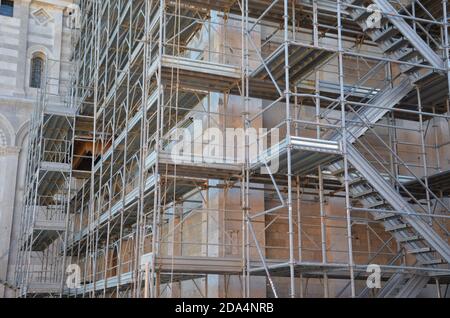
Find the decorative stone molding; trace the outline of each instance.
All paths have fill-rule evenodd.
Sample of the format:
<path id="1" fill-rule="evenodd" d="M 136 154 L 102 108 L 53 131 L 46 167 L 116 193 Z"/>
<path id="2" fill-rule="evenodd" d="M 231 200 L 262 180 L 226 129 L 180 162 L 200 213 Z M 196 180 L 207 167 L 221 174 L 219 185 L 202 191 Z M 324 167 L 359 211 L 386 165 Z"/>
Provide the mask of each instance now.
<path id="1" fill-rule="evenodd" d="M 6 147 L 8 145 L 8 141 L 5 133 L 1 127 L 0 130 L 0 147 Z"/>
<path id="2" fill-rule="evenodd" d="M 0 147 L 0 156 L 5 156 L 18 155 L 20 152 L 20 148 L 18 147 Z"/>
<path id="3" fill-rule="evenodd" d="M 66 27 L 73 29 L 77 29 L 81 28 L 81 12 L 79 6 L 75 4 L 71 4 L 65 9 L 65 14 L 67 17 L 66 23 Z"/>
<path id="4" fill-rule="evenodd" d="M 54 20 L 52 16 L 43 8 L 41 8 L 32 12 L 31 15 L 36 22 L 40 25 L 46 25 L 50 22 Z"/>

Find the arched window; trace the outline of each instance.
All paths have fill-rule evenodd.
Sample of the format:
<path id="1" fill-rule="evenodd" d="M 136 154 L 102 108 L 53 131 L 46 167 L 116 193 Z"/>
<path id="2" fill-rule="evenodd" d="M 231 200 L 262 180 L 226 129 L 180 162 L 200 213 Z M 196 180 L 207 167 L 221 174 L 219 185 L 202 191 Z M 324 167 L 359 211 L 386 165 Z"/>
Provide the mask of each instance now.
<path id="1" fill-rule="evenodd" d="M 44 65 L 44 58 L 40 55 L 34 55 L 31 60 L 30 81 L 30 87 L 35 88 L 41 88 L 41 83 L 43 75 Z"/>

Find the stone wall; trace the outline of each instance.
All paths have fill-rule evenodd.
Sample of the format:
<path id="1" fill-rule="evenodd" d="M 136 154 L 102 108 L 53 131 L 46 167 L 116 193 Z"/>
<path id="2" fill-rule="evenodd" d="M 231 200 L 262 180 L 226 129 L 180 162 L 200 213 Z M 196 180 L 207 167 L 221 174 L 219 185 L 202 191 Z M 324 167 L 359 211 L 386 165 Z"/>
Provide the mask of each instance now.
<path id="1" fill-rule="evenodd" d="M 70 36 L 70 31 L 65 25 L 65 10 L 72 1 L 47 0 L 42 1 L 26 0 L 15 0 L 14 5 L 14 13 L 13 17 L 0 16 L 0 131 L 3 132 L 5 142 L 0 147 L 0 223 L 1 227 L 0 248 L 0 281 L 7 281 L 11 284 L 14 280 L 15 265 L 20 228 L 20 220 L 23 198 L 23 190 L 26 166 L 28 132 L 29 122 L 36 98 L 37 88 L 29 88 L 30 80 L 30 62 L 33 55 L 39 53 L 45 56 L 47 65 L 51 67 L 49 72 L 55 80 L 54 92 L 60 94 L 63 84 L 67 81 L 69 64 L 60 61 L 68 61 L 71 55 Z M 15 295 L 9 290 L 5 291 L 0 283 L 0 297 Z"/>

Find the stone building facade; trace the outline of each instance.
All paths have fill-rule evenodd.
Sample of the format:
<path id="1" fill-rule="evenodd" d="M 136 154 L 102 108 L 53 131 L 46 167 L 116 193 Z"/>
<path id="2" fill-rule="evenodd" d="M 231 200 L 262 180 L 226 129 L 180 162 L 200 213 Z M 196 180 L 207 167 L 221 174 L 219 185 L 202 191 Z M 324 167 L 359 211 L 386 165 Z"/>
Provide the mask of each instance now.
<path id="1" fill-rule="evenodd" d="M 14 296 L 14 290 L 6 286 L 13 286 L 15 261 L 17 250 L 17 245 L 20 229 L 20 220 L 23 191 L 26 168 L 27 146 L 29 124 L 40 83 L 43 79 L 45 70 L 51 65 L 51 72 L 52 79 L 61 80 L 68 77 L 67 67 L 62 61 L 70 61 L 71 55 L 71 42 L 70 30 L 67 26 L 68 12 L 72 1 L 46 0 L 16 0 L 12 1 L 0 0 L 0 9 L 0 297 L 9 297 Z"/>

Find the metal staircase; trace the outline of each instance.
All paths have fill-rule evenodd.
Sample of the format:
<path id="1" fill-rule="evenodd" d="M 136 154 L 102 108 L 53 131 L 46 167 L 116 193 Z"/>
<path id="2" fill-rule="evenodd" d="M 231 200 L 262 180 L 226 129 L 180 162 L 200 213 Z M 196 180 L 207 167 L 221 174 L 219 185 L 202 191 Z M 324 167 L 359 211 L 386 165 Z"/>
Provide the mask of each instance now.
<path id="1" fill-rule="evenodd" d="M 404 19 L 398 17 L 398 13 L 388 0 L 346 0 L 346 3 L 353 6 L 366 7 L 375 3 L 380 10 L 390 14 L 382 16 L 380 28 L 368 28 L 366 22 L 372 11 L 353 7 L 347 7 L 347 11 L 350 15 L 360 26 L 365 33 L 376 43 L 387 58 L 410 64 L 400 64 L 400 72 L 404 75 L 395 86 L 385 88 L 372 97 L 366 102 L 367 106 L 360 107 L 357 111 L 358 114 L 350 114 L 348 118 L 350 122 L 361 121 L 361 117 L 366 122 L 359 125 L 354 124 L 347 128 L 351 130 L 349 134 L 351 144 L 364 134 L 367 129 L 367 125 L 375 123 L 385 116 L 385 115 L 413 90 L 416 83 L 437 70 L 429 69 L 434 67 L 438 70 L 445 69 L 443 59 L 436 54 L 428 45 Z M 334 132 L 330 139 L 337 140 L 338 132 Z M 427 67 L 429 71 L 424 71 Z"/>
<path id="2" fill-rule="evenodd" d="M 405 97 L 410 93 L 414 86 L 409 78 L 405 78 L 398 86 L 392 87 L 388 87 L 378 93 L 366 102 L 367 106 L 362 106 L 354 113 L 348 113 L 347 118 L 350 123 L 347 127 L 348 131 L 349 131 L 348 140 L 351 144 L 359 138 L 368 130 L 370 125 L 379 121 Z M 325 135 L 326 139 L 337 141 L 341 139 L 341 134 L 337 130 Z M 339 120 L 334 123 L 339 125 Z"/>
<path id="3" fill-rule="evenodd" d="M 415 274 L 411 275 L 404 273 L 394 273 L 377 295 L 377 298 L 414 298 L 418 296 L 429 280 L 429 277 Z"/>
<path id="4" fill-rule="evenodd" d="M 366 207 L 375 209 L 392 210 L 394 213 L 375 213 L 375 219 L 384 222 L 386 230 L 394 235 L 398 242 L 402 243 L 410 254 L 414 254 L 422 266 L 427 266 L 450 262 L 450 249 L 448 245 L 422 218 L 417 216 L 418 213 L 397 191 L 359 152 L 350 142 L 347 142 L 347 150 L 348 160 L 355 169 L 349 172 L 349 178 L 350 190 L 353 197 L 359 199 Z M 331 165 L 330 170 L 336 175 L 343 177 L 343 166 L 342 161 Z M 443 259 L 432 258 L 433 252 L 437 252 Z M 397 211 L 404 212 L 400 215 L 393 211 Z"/>
<path id="5" fill-rule="evenodd" d="M 407 76 L 402 82 L 395 87 L 386 89 L 380 92 L 367 102 L 367 106 L 360 107 L 355 113 L 351 113 L 347 118 L 349 122 L 347 126 L 348 137 L 346 141 L 348 162 L 353 166 L 348 171 L 348 183 L 352 197 L 362 202 L 365 208 L 382 210 L 387 212 L 376 211 L 372 212 L 374 219 L 383 222 L 386 230 L 392 234 L 408 253 L 415 256 L 419 266 L 432 269 L 443 264 L 450 264 L 450 247 L 426 221 L 426 216 L 421 216 L 407 200 L 399 193 L 397 189 L 382 176 L 353 145 L 369 128 L 373 124 L 380 120 L 389 110 L 397 105 L 413 88 L 416 81 L 424 74 L 420 72 L 426 67 L 441 69 L 445 67 L 443 61 L 426 43 L 404 19 L 398 17 L 398 12 L 387 0 L 348 0 L 347 3 L 356 6 L 364 6 L 375 3 L 382 12 L 389 13 L 381 19 L 381 29 L 368 29 L 365 23 L 371 12 L 365 10 L 349 7 L 348 10 L 354 19 L 379 47 L 388 58 L 412 64 L 401 64 L 400 71 Z M 397 273 L 391 277 L 377 296 L 382 297 L 396 297 L 400 298 L 417 297 L 428 281 L 429 277 L 417 274 Z M 328 169 L 343 182 L 345 172 L 343 160 L 331 164 Z M 340 140 L 340 132 L 335 132 L 327 137 L 332 140 Z M 382 108 L 371 106 L 382 106 Z"/>
<path id="6" fill-rule="evenodd" d="M 389 88 L 377 94 L 368 102 L 368 106 L 363 106 L 355 112 L 348 115 L 349 122 L 347 128 L 348 135 L 346 143 L 348 159 L 352 167 L 349 171 L 349 176 L 350 193 L 354 199 L 360 200 L 367 209 L 374 209 L 391 210 L 393 213 L 380 213 L 376 211 L 372 213 L 375 220 L 384 223 L 386 231 L 390 232 L 409 254 L 416 256 L 420 266 L 432 268 L 436 266 L 450 262 L 450 250 L 448 244 L 425 222 L 426 217 L 420 218 L 416 216 L 417 212 L 380 173 L 359 152 L 353 144 L 370 129 L 370 125 L 378 121 L 405 96 L 411 91 L 412 87 L 411 81 L 405 79 L 400 85 L 393 88 Z M 410 275 L 404 274 L 401 279 L 392 277 L 379 295 L 386 293 L 386 297 L 416 297 L 430 278 L 419 275 Z M 328 169 L 344 183 L 344 164 L 342 160 L 332 164 Z M 334 132 L 326 137 L 336 141 L 342 138 L 339 132 Z M 401 211 L 402 214 L 395 214 L 395 211 Z M 410 213 L 409 217 L 402 213 Z M 385 108 L 379 108 L 375 106 L 382 106 Z M 390 289 L 384 293 L 384 289 Z"/>
<path id="7" fill-rule="evenodd" d="M 397 191 L 359 152 L 351 143 L 347 141 L 347 150 L 348 160 L 355 169 L 348 171 L 349 178 L 350 192 L 353 198 L 360 200 L 367 209 L 380 209 L 393 212 L 381 213 L 375 210 L 372 214 L 375 220 L 383 222 L 386 230 L 392 234 L 408 253 L 415 256 L 419 266 L 433 268 L 442 264 L 450 263 L 450 249 L 447 243 L 426 223 L 425 217 L 419 217 L 416 211 Z M 415 275 L 403 277 L 409 281 L 392 278 L 386 286 L 390 291 L 386 293 L 386 297 L 413 297 L 414 293 L 419 293 L 429 278 L 420 278 Z M 342 161 L 335 163 L 329 167 L 333 174 L 342 178 L 344 173 Z M 395 283 L 395 288 L 389 287 Z M 395 213 L 400 210 L 401 214 Z M 393 294 L 394 290 L 399 293 Z M 422 280 L 426 282 L 421 285 Z M 402 289 L 403 284 L 405 289 Z"/>
<path id="8" fill-rule="evenodd" d="M 373 12 L 367 10 L 349 7 L 347 9 L 352 17 L 361 27 L 372 40 L 377 43 L 385 55 L 389 58 L 403 62 L 412 64 L 401 64 L 400 69 L 404 74 L 419 78 L 420 74 L 417 72 L 425 67 L 431 67 L 437 69 L 445 69 L 443 60 L 416 32 L 404 19 L 399 17 L 399 12 L 386 0 L 346 0 L 349 5 L 362 7 L 374 4 L 384 13 L 381 19 L 381 28 L 368 28 L 366 21 Z"/>

